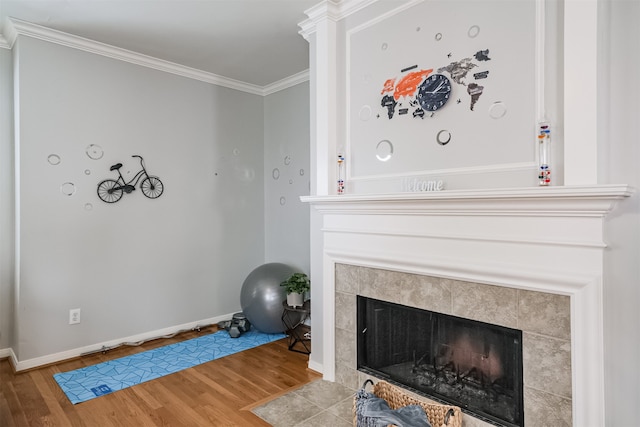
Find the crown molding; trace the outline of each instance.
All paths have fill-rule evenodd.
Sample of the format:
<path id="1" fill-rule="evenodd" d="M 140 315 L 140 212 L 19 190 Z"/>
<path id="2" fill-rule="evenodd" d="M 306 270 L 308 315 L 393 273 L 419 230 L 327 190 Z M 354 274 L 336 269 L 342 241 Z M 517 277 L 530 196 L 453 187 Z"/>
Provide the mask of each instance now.
<path id="1" fill-rule="evenodd" d="M 12 49 L 14 45 L 18 35 L 15 27 L 12 22 L 11 18 L 5 18 L 4 25 L 4 33 L 0 34 L 5 40 L 7 44 L 9 49 Z"/>
<path id="2" fill-rule="evenodd" d="M 380 0 L 325 0 L 320 3 L 306 10 L 305 13 L 309 18 L 298 24 L 301 29 L 299 33 L 305 40 L 309 40 L 309 36 L 315 32 L 317 23 L 324 19 L 328 19 L 333 21 L 337 21 L 345 18 Z"/>
<path id="3" fill-rule="evenodd" d="M 11 47 L 9 43 L 6 38 L 2 35 L 0 33 L 0 48 L 7 49 L 11 49 Z"/>
<path id="4" fill-rule="evenodd" d="M 67 33 L 13 18 L 9 18 L 5 27 L 6 44 L 9 49 L 13 47 L 18 35 L 30 37 L 68 47 L 153 69 L 212 84 L 240 91 L 262 96 L 276 92 L 308 80 L 308 70 L 302 72 L 264 87 L 247 83 L 160 59 Z M 3 38 L 0 38 L 0 47 L 4 47 Z"/>
<path id="5" fill-rule="evenodd" d="M 305 13 L 309 18 L 298 24 L 301 29 L 299 34 L 308 41 L 310 36 L 315 32 L 318 23 L 326 19 L 334 21 L 337 21 L 343 17 L 340 15 L 341 3 L 330 0 L 325 0 L 320 3 L 306 10 Z"/>
<path id="6" fill-rule="evenodd" d="M 303 71 L 281 80 L 273 83 L 264 87 L 262 94 L 264 96 L 269 95 L 296 85 L 305 82 L 309 80 L 309 69 Z"/>
<path id="7" fill-rule="evenodd" d="M 340 15 L 339 19 L 342 19 L 363 9 L 374 3 L 378 2 L 380 0 L 342 0 L 340 3 Z"/>

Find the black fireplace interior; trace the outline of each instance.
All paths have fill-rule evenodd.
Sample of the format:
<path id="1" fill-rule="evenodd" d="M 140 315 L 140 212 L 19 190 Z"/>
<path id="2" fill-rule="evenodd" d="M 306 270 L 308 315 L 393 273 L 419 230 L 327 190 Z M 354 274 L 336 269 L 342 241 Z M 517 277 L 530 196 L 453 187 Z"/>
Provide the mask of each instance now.
<path id="1" fill-rule="evenodd" d="M 522 331 L 358 296 L 357 304 L 358 336 L 358 369 L 438 401 L 459 406 L 467 413 L 496 425 L 512 427 L 524 425 L 522 363 Z"/>

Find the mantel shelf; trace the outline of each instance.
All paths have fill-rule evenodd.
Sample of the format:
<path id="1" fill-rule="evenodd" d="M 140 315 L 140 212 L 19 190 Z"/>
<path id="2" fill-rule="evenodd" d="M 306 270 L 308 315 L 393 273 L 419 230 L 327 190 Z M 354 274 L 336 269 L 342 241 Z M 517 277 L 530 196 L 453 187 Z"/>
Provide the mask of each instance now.
<path id="1" fill-rule="evenodd" d="M 481 214 L 502 215 L 603 216 L 613 209 L 618 201 L 634 194 L 634 189 L 624 184 L 608 185 L 539 187 L 465 190 L 448 190 L 436 192 L 419 192 L 388 194 L 352 194 L 321 196 L 302 196 L 300 201 L 309 203 L 322 213 L 363 214 L 396 214 L 400 215 L 431 214 L 463 214 L 476 215 Z"/>

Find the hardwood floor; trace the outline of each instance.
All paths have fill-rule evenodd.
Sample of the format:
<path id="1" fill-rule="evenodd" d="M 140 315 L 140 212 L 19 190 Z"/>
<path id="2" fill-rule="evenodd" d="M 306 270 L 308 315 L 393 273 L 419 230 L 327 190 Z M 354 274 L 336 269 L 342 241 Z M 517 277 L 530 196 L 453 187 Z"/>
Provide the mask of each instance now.
<path id="1" fill-rule="evenodd" d="M 75 405 L 71 404 L 53 378 L 53 374 L 72 370 L 214 332 L 218 329 L 214 326 L 196 332 L 187 332 L 173 338 L 155 340 L 136 347 L 120 347 L 104 354 L 99 353 L 16 374 L 7 359 L 0 361 L 0 427 L 45 426 L 84 426 L 88 427 L 123 426 L 267 426 L 270 425 L 252 414 L 249 409 L 321 377 L 318 373 L 307 369 L 308 356 L 288 350 L 286 340 L 281 340 L 238 353 Z"/>

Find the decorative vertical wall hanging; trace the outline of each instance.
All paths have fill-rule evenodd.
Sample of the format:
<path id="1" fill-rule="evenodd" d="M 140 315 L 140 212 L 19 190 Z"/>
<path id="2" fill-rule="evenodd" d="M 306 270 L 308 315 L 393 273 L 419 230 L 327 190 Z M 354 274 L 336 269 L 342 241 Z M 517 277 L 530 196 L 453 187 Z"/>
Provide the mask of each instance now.
<path id="1" fill-rule="evenodd" d="M 539 170 L 538 177 L 540 186 L 549 186 L 551 182 L 551 164 L 550 160 L 551 148 L 550 144 L 551 142 L 550 128 L 548 122 L 540 122 L 538 132 L 537 138 L 539 162 Z"/>
<path id="2" fill-rule="evenodd" d="M 345 185 L 344 182 L 344 175 L 345 159 L 343 155 L 339 153 L 338 157 L 337 170 L 337 193 L 340 194 L 344 194 Z"/>

